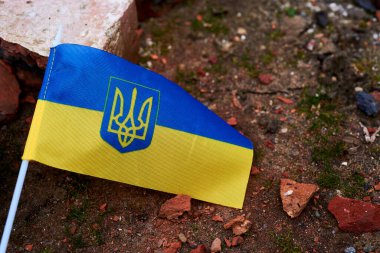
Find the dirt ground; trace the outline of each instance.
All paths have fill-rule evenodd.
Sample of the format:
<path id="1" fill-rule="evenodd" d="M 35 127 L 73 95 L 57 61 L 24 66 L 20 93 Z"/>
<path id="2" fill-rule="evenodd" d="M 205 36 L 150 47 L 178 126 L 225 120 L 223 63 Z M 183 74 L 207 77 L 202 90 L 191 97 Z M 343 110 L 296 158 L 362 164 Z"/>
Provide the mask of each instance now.
<path id="1" fill-rule="evenodd" d="M 380 204 L 380 193 L 371 189 L 380 179 L 380 142 L 366 143 L 359 122 L 374 129 L 380 126 L 379 115 L 370 118 L 357 109 L 355 98 L 355 87 L 361 87 L 366 93 L 379 88 L 380 26 L 374 15 L 365 12 L 348 1 L 253 1 L 201 0 L 197 1 L 183 1 L 161 17 L 150 19 L 140 25 L 143 32 L 140 51 L 140 64 L 153 70 L 176 82 L 225 120 L 236 118 L 236 128 L 253 141 L 255 146 L 254 166 L 261 168 L 261 174 L 250 177 L 243 209 L 239 210 L 192 200 L 192 211 L 174 222 L 157 217 L 160 206 L 173 195 L 58 170 L 34 162 L 30 165 L 9 245 L 9 252 L 26 252 L 25 246 L 32 243 L 32 252 L 50 253 L 55 252 L 163 252 L 165 243 L 176 242 L 180 233 L 184 234 L 189 242 L 183 244 L 179 252 L 189 252 L 195 245 L 204 244 L 208 249 L 215 237 L 232 239 L 232 231 L 223 229 L 223 223 L 211 220 L 215 214 L 226 220 L 243 213 L 254 224 L 244 236 L 244 243 L 230 249 L 223 243 L 223 252 L 343 252 L 348 247 L 353 247 L 359 252 L 380 252 L 380 232 L 359 234 L 346 233 L 339 230 L 336 220 L 327 209 L 328 202 L 337 194 L 358 199 L 369 196 L 372 203 Z M 20 159 L 30 125 L 28 119 L 33 114 L 34 104 L 22 104 L 16 119 L 0 128 L 0 228 L 4 224 L 20 164 Z M 319 184 L 320 190 L 299 217 L 292 219 L 283 211 L 279 191 L 279 180 L 286 177 L 300 182 Z M 329 13 L 329 23 L 323 28 L 316 26 L 314 14 L 316 6 Z M 104 213 L 98 209 L 105 202 L 108 208 Z M 273 79 L 268 85 L 262 78 Z M 334 9 L 332 3 L 343 8 Z"/>

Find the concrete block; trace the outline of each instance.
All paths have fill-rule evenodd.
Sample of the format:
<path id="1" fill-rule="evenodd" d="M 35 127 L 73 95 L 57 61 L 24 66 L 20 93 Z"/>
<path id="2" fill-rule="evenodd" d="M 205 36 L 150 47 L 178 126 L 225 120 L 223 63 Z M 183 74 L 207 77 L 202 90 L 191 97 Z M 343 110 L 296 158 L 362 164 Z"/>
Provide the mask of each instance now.
<path id="1" fill-rule="evenodd" d="M 134 0 L 46 0 L 42 1 L 38 0 L 2 0 L 0 4 L 0 57 L 6 58 L 11 61 L 21 59 L 29 65 L 37 64 L 41 69 L 45 66 L 49 51 L 58 29 L 62 24 L 62 42 L 80 44 L 102 49 L 132 61 L 136 59 L 138 51 L 137 20 L 136 6 Z"/>

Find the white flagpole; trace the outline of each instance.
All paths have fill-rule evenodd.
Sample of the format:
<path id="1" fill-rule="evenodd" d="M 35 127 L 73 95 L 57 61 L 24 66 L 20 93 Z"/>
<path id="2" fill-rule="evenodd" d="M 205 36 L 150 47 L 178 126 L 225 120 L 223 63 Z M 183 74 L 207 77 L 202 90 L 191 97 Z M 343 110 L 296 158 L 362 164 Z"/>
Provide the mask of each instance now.
<path id="1" fill-rule="evenodd" d="M 14 192 L 11 203 L 3 233 L 1 241 L 0 249 L 0 253 L 6 253 L 6 251 L 10 235 L 12 228 L 20 197 L 23 186 L 24 180 L 27 172 L 29 161 L 27 160 L 22 160 L 22 161 Z"/>
<path id="2" fill-rule="evenodd" d="M 16 185 L 12 199 L 10 208 L 8 214 L 1 241 L 0 248 L 0 253 L 6 253 L 6 251 L 12 228 L 19 201 L 28 167 L 29 161 L 27 160 L 22 160 L 18 177 Z M 61 44 L 62 29 L 62 25 L 59 25 L 58 30 L 52 45 L 54 47 L 60 44 Z"/>

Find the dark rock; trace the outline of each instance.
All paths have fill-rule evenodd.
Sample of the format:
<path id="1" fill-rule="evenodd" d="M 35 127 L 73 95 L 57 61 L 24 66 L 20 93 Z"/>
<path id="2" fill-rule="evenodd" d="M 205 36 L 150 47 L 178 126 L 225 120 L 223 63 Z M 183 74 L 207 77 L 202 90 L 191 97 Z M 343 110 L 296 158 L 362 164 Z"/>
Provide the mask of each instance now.
<path id="1" fill-rule="evenodd" d="M 374 116 L 378 112 L 380 108 L 380 104 L 377 104 L 375 98 L 371 95 L 367 93 L 363 92 L 358 92 L 356 95 L 356 102 L 359 109 L 369 116 Z"/>
<path id="2" fill-rule="evenodd" d="M 34 90 L 40 90 L 42 83 L 43 78 L 43 74 L 38 72 L 40 72 L 40 71 L 29 69 L 29 70 L 21 68 L 18 68 L 16 72 L 16 75 L 20 82 L 22 84 Z"/>
<path id="3" fill-rule="evenodd" d="M 373 2 L 376 8 L 379 9 L 380 9 L 380 0 L 374 0 Z"/>
<path id="4" fill-rule="evenodd" d="M 338 225 L 340 229 L 346 232 L 362 233 L 367 232 L 371 232 L 380 230 L 380 205 L 377 205 L 359 200 L 358 200 L 337 196 L 332 199 L 328 205 L 328 210 L 334 215 L 338 222 Z"/>
<path id="5" fill-rule="evenodd" d="M 268 133 L 274 134 L 277 133 L 280 127 L 282 122 L 276 119 L 272 120 L 268 123 L 266 131 Z"/>
<path id="6" fill-rule="evenodd" d="M 327 13 L 324 11 L 320 11 L 315 13 L 315 18 L 317 25 L 321 27 L 321 28 L 325 28 L 328 25 L 329 21 Z"/>
<path id="7" fill-rule="evenodd" d="M 367 253 L 374 252 L 376 248 L 376 247 L 370 244 L 366 244 L 363 248 L 364 252 Z"/>
<path id="8" fill-rule="evenodd" d="M 12 116 L 16 114 L 19 104 L 19 98 L 20 90 L 19 85 L 14 75 L 10 72 L 10 68 L 5 62 L 1 61 L 0 64 L 0 117 L 0 121 L 8 119 Z"/>
<path id="9" fill-rule="evenodd" d="M 371 0 L 354 0 L 355 4 L 367 11 L 372 12 L 376 12 L 376 8 L 372 2 Z"/>

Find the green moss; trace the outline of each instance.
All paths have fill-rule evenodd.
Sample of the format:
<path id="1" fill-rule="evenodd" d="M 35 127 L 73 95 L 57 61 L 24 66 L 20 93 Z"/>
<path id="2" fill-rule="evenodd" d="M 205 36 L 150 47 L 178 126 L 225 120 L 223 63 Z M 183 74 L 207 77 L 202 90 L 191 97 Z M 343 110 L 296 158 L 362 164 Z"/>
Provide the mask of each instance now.
<path id="1" fill-rule="evenodd" d="M 89 206 L 88 201 L 84 201 L 84 203 L 80 206 L 76 206 L 70 209 L 69 213 L 67 217 L 68 220 L 75 220 L 80 223 L 84 221 L 87 217 L 87 211 Z"/>
<path id="2" fill-rule="evenodd" d="M 74 249 L 78 249 L 83 248 L 87 246 L 86 242 L 85 242 L 83 237 L 82 234 L 78 234 L 76 235 L 71 238 L 73 247 Z"/>
<path id="3" fill-rule="evenodd" d="M 45 248 L 41 250 L 40 253 L 55 253 L 53 252 L 55 251 L 50 248 Z"/>
<path id="4" fill-rule="evenodd" d="M 213 64 L 210 66 L 205 68 L 205 71 L 209 72 L 213 74 L 225 75 L 227 73 L 227 69 L 225 68 L 224 64 L 217 62 L 219 63 Z"/>
<path id="5" fill-rule="evenodd" d="M 319 176 L 317 180 L 318 185 L 324 188 L 334 189 L 338 189 L 340 187 L 341 179 L 340 177 L 331 167 L 327 166 L 324 170 Z"/>
<path id="6" fill-rule="evenodd" d="M 359 72 L 361 72 L 367 74 L 369 78 L 373 83 L 377 83 L 380 82 L 380 75 L 378 69 L 378 63 L 376 59 L 375 61 L 372 53 L 368 53 L 367 55 L 355 60 L 353 63 L 355 65 Z"/>
<path id="7" fill-rule="evenodd" d="M 352 197 L 363 196 L 364 194 L 364 190 L 365 180 L 364 178 L 359 172 L 355 171 L 356 172 L 353 172 L 351 176 L 344 182 L 343 189 L 344 196 L 352 198 Z"/>
<path id="8" fill-rule="evenodd" d="M 176 76 L 176 82 L 184 85 L 185 86 L 195 84 L 197 79 L 195 72 L 187 70 L 181 70 L 177 69 Z"/>
<path id="9" fill-rule="evenodd" d="M 288 7 L 284 9 L 285 14 L 290 17 L 292 17 L 296 16 L 297 12 L 297 10 L 293 7 Z"/>
<path id="10" fill-rule="evenodd" d="M 336 141 L 332 139 L 328 138 L 324 140 L 314 144 L 314 146 L 312 146 L 312 161 L 318 163 L 327 165 L 331 164 L 333 160 L 342 156 L 344 152 L 345 148 L 345 146 L 344 142 L 340 141 Z"/>
<path id="11" fill-rule="evenodd" d="M 104 238 L 103 234 L 101 230 L 93 230 L 93 234 L 95 238 L 96 244 L 99 246 L 104 244 Z"/>
<path id="12" fill-rule="evenodd" d="M 226 14 L 226 12 L 222 10 L 216 10 L 212 8 L 208 7 L 206 10 L 201 12 L 202 19 L 201 21 L 197 19 L 192 20 L 191 25 L 191 27 L 192 31 L 197 32 L 201 31 L 206 32 L 212 33 L 216 35 L 226 35 L 229 33 L 229 29 L 224 22 L 224 18 Z"/>
<path id="13" fill-rule="evenodd" d="M 236 61 L 235 63 L 246 70 L 248 74 L 251 78 L 257 78 L 260 72 L 257 70 L 255 62 L 253 61 L 251 56 L 250 55 L 248 50 L 246 50 L 242 55 L 239 60 L 234 60 Z"/>
<path id="14" fill-rule="evenodd" d="M 281 251 L 283 253 L 300 253 L 302 252 L 301 248 L 294 243 L 293 237 L 291 232 L 290 231 L 286 231 L 286 232 L 280 234 L 272 233 L 272 235 L 274 238 L 276 245 Z"/>
<path id="15" fill-rule="evenodd" d="M 268 34 L 268 39 L 273 41 L 277 41 L 283 37 L 284 35 L 284 33 L 279 29 L 275 29 Z"/>
<path id="16" fill-rule="evenodd" d="M 260 63 L 263 63 L 264 65 L 268 65 L 274 61 L 275 57 L 275 56 L 272 51 L 267 50 L 264 54 L 260 55 Z"/>

